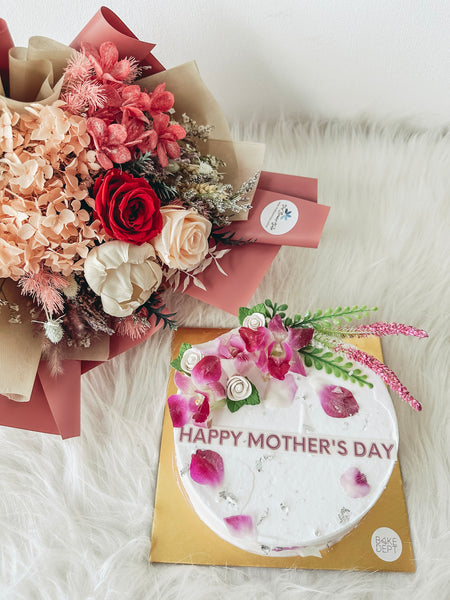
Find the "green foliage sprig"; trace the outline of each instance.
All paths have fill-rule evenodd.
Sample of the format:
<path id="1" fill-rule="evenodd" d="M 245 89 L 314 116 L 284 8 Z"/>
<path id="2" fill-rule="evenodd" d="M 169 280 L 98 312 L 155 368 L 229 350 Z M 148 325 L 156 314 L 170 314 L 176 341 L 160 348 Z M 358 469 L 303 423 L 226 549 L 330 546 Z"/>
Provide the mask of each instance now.
<path id="1" fill-rule="evenodd" d="M 357 368 L 355 369 L 353 363 L 349 362 L 345 362 L 343 357 L 327 349 L 319 348 L 313 345 L 309 345 L 299 350 L 299 352 L 303 357 L 306 367 L 315 367 L 318 371 L 324 369 L 327 374 L 333 374 L 337 377 L 346 381 L 348 380 L 353 383 L 358 383 L 361 387 L 365 385 L 373 389 L 373 384 L 367 381 L 367 375 L 363 374 L 361 370 Z"/>

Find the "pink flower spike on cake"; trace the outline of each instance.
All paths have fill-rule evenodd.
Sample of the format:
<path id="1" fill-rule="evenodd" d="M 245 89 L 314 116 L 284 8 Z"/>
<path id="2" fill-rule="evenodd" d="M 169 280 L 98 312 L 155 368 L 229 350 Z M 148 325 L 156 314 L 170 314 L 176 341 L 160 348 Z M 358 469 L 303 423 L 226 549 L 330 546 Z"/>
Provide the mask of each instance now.
<path id="1" fill-rule="evenodd" d="M 361 498 L 369 494 L 371 488 L 367 481 L 366 477 L 357 467 L 352 467 L 343 473 L 340 479 L 340 483 L 349 497 L 354 498 Z"/>
<path id="2" fill-rule="evenodd" d="M 224 476 L 224 466 L 222 457 L 217 452 L 210 450 L 197 450 L 196 453 L 191 455 L 190 474 L 192 480 L 201 485 L 219 486 L 223 482 Z"/>
<path id="3" fill-rule="evenodd" d="M 359 406 L 351 391 L 340 386 L 328 385 L 321 388 L 319 395 L 321 405 L 325 413 L 331 417 L 338 418 L 346 418 L 355 414 L 359 411 Z"/>
<path id="4" fill-rule="evenodd" d="M 254 529 L 253 520 L 251 516 L 247 515 L 237 515 L 233 516 L 224 518 L 224 521 L 229 529 L 233 532 L 232 533 L 241 537 L 246 537 L 254 533 Z"/>

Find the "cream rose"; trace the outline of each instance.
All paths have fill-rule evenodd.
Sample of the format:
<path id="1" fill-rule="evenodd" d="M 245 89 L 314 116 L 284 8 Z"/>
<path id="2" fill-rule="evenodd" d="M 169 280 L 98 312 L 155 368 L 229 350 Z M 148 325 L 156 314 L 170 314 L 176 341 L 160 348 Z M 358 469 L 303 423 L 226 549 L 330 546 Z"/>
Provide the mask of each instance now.
<path id="1" fill-rule="evenodd" d="M 204 259 L 208 251 L 208 240 L 211 230 L 211 223 L 205 218 L 192 209 L 181 209 L 174 207 L 166 207 L 161 209 L 163 220 L 162 232 L 154 238 L 151 241 L 160 259 L 171 268 L 182 270 L 190 270 L 196 268 Z"/>
<path id="2" fill-rule="evenodd" d="M 251 395 L 252 391 L 252 386 L 250 382 L 247 378 L 238 375 L 234 375 L 228 380 L 227 387 L 227 396 L 230 400 L 237 401 L 245 400 Z"/>
<path id="3" fill-rule="evenodd" d="M 181 368 L 187 373 L 191 373 L 196 364 L 203 358 L 202 352 L 197 349 L 189 348 L 184 353 L 181 359 Z"/>
<path id="4" fill-rule="evenodd" d="M 243 326 L 251 329 L 256 331 L 260 327 L 265 327 L 266 323 L 265 317 L 262 313 L 256 312 L 244 318 L 243 322 Z"/>
<path id="5" fill-rule="evenodd" d="M 157 261 L 153 246 L 147 242 L 139 246 L 121 241 L 109 241 L 91 249 L 84 263 L 84 273 L 87 283 L 96 294 L 100 296 L 105 313 L 117 317 L 124 317 L 130 315 L 149 298 L 152 293 L 158 289 L 162 278 L 162 271 Z"/>

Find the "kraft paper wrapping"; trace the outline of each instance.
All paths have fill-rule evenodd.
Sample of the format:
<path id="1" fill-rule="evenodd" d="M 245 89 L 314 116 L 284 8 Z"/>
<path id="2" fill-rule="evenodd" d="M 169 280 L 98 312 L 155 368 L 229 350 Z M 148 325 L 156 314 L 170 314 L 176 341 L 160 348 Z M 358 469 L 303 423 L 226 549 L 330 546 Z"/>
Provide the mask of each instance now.
<path id="1" fill-rule="evenodd" d="M 1 293 L 1 297 L 12 303 L 18 303 L 21 323 L 10 323 L 11 312 L 7 306 L 0 307 L 0 394 L 19 402 L 24 402 L 29 400 L 33 387 L 41 355 L 41 339 L 34 334 L 30 314 L 23 297 L 17 287 L 12 280 L 4 280 Z"/>
<path id="2" fill-rule="evenodd" d="M 68 47 L 48 38 L 38 36 L 30 38 L 28 48 L 17 47 L 9 49 L 9 76 L 10 98 L 5 97 L 4 88 L 0 90 L 3 100 L 10 109 L 16 112 L 21 113 L 25 111 L 26 106 L 33 102 L 38 102 L 45 105 L 53 103 L 59 98 L 63 81 L 63 70 L 66 63 L 73 51 Z"/>
<path id="3" fill-rule="evenodd" d="M 174 453 L 174 432 L 166 403 L 163 426 L 151 545 L 150 561 L 164 563 L 315 569 L 340 570 L 391 571 L 415 572 L 415 564 L 400 469 L 397 461 L 387 486 L 379 500 L 354 530 L 329 549 L 322 551 L 322 557 L 267 557 L 246 552 L 218 537 L 196 514 L 185 493 L 177 474 Z M 375 553 L 371 541 L 372 536 L 381 526 L 393 529 L 402 543 L 402 552 L 395 561 L 388 562 Z M 180 328 L 175 332 L 172 347 L 172 359 L 178 356 L 180 345 L 184 342 L 199 344 L 215 338 L 228 330 L 224 329 L 208 329 Z M 378 338 L 359 339 L 355 345 L 382 360 L 381 344 Z M 171 369 L 167 395 L 177 393 L 173 379 L 173 369 Z"/>

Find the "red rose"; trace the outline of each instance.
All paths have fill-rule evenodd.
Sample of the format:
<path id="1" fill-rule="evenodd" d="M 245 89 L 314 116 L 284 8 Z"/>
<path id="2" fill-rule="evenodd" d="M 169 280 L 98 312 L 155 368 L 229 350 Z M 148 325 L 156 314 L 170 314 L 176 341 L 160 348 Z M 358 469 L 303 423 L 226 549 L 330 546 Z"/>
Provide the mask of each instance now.
<path id="1" fill-rule="evenodd" d="M 160 201 L 155 192 L 145 179 L 134 177 L 117 169 L 110 169 L 103 177 L 97 179 L 94 186 L 95 210 L 106 231 L 112 238 L 138 245 L 147 242 L 161 232 L 163 223 L 160 211 Z"/>

